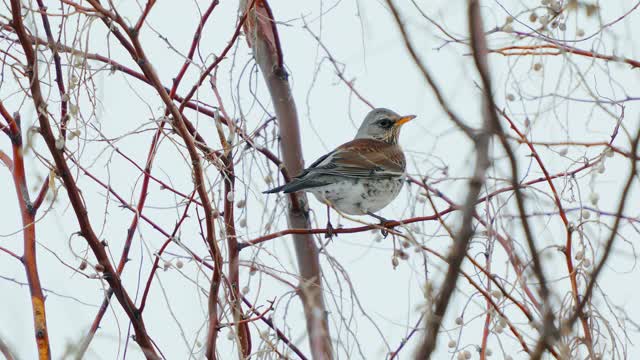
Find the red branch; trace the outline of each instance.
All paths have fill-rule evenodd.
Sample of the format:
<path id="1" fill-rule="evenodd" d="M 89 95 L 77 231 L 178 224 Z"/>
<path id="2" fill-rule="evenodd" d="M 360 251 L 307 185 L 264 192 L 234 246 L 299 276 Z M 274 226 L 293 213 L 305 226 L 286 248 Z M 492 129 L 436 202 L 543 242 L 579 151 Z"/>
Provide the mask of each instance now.
<path id="1" fill-rule="evenodd" d="M 10 137 L 12 145 L 13 160 L 3 155 L 2 160 L 11 171 L 21 216 L 23 229 L 23 256 L 19 257 L 14 253 L 2 247 L 2 250 L 20 260 L 24 266 L 31 297 L 31 301 L 35 332 L 35 338 L 38 350 L 39 360 L 51 359 L 51 354 L 48 330 L 46 321 L 45 300 L 38 271 L 36 252 L 36 235 L 35 218 L 37 210 L 30 200 L 24 161 L 24 151 L 21 132 L 19 126 L 20 121 L 17 113 L 14 117 L 10 117 L 0 102 L 0 111 L 10 126 Z"/>
<path id="2" fill-rule="evenodd" d="M 504 119 L 510 124 L 511 129 L 515 131 L 521 139 L 528 147 L 543 173 L 546 180 L 551 190 L 562 221 L 565 227 L 566 235 L 566 241 L 564 251 L 565 258 L 572 291 L 573 298 L 576 305 L 580 303 L 577 281 L 577 273 L 574 269 L 572 257 L 572 239 L 573 229 L 570 225 L 564 209 L 559 195 L 551 178 L 549 173 L 534 146 L 518 128 L 515 124 L 505 112 L 501 110 L 499 112 Z M 581 321 L 585 337 L 585 343 L 590 353 L 592 353 L 592 340 L 591 331 L 587 319 L 582 316 Z"/>
<path id="3" fill-rule="evenodd" d="M 137 311 L 133 302 L 124 288 L 111 263 L 103 244 L 99 240 L 94 232 L 80 191 L 66 162 L 63 152 L 56 145 L 56 137 L 53 132 L 47 111 L 47 105 L 41 91 L 36 58 L 36 53 L 31 45 L 31 40 L 27 33 L 23 23 L 20 0 L 11 0 L 12 23 L 24 52 L 28 65 L 28 69 L 30 89 L 40 126 L 40 133 L 43 137 L 56 166 L 56 171 L 64 183 L 71 205 L 76 215 L 80 229 L 80 234 L 86 240 L 103 271 L 103 276 L 113 290 L 132 324 L 136 335 L 136 340 L 148 358 L 154 359 L 158 358 L 153 345 L 145 327 L 142 317 Z"/>

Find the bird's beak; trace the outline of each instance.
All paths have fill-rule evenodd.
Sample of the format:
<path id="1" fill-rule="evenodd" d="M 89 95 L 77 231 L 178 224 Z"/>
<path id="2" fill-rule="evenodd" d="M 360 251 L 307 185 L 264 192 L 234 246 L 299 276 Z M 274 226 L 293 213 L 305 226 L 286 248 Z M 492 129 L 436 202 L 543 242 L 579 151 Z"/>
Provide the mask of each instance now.
<path id="1" fill-rule="evenodd" d="M 409 116 L 404 116 L 399 118 L 395 123 L 395 126 L 398 127 L 410 121 L 417 117 L 414 115 L 407 115 Z"/>

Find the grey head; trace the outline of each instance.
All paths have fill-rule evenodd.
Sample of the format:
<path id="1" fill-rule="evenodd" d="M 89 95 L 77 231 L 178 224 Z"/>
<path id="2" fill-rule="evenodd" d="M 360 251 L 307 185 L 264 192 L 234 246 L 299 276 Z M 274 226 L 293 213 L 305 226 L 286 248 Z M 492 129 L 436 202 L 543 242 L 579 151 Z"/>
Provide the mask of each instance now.
<path id="1" fill-rule="evenodd" d="M 389 109 L 383 108 L 376 108 L 368 113 L 360 127 L 356 135 L 355 139 L 374 139 L 382 141 L 392 144 L 397 144 L 401 126 L 406 123 L 415 118 L 415 115 L 402 116 Z"/>

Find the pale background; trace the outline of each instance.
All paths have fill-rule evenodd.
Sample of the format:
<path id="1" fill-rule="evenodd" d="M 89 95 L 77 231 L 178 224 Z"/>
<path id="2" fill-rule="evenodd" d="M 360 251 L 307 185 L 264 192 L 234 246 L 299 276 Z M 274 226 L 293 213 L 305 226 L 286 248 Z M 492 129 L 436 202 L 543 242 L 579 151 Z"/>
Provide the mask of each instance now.
<path id="1" fill-rule="evenodd" d="M 363 96 L 376 106 L 387 107 L 404 114 L 416 114 L 419 118 L 405 127 L 400 141 L 410 158 L 408 173 L 442 178 L 445 165 L 450 179 L 437 186 L 456 201 L 464 199 L 466 181 L 473 166 L 472 146 L 445 116 L 408 54 L 390 13 L 380 1 L 274 1 L 269 1 L 279 25 L 285 59 L 299 113 L 306 164 L 351 138 L 368 109 L 338 78 L 324 51 L 303 27 L 304 17 Z M 322 256 L 333 337 L 342 337 L 337 357 L 379 359 L 398 346 L 419 317 L 425 268 L 423 256 L 410 251 L 410 260 L 392 268 L 392 237 L 380 241 L 378 233 L 342 234 L 327 245 Z M 527 113 L 535 125 L 532 138 L 543 141 L 607 141 L 616 121 L 591 103 L 556 103 L 553 97 L 524 101 L 520 99 L 555 93 L 589 99 L 583 88 L 574 89 L 582 70 L 586 82 L 602 96 L 619 99 L 640 94 L 638 70 L 585 58 L 556 56 L 511 58 L 489 55 L 497 102 L 517 114 Z M 47 297 L 47 316 L 54 358 L 60 358 L 83 338 L 103 298 L 100 282 L 74 274 L 60 259 L 77 268 L 86 245 L 82 239 L 70 236 L 78 227 L 63 188 L 49 213 L 37 226 L 40 275 Z M 196 341 L 205 342 L 206 298 L 196 287 L 208 281 L 193 263 L 184 258 L 185 268 L 158 272 L 144 316 L 149 333 L 169 360 L 188 358 L 189 349 Z M 442 34 L 419 15 L 409 1 L 402 1 L 400 8 L 421 55 L 456 112 L 470 124 L 479 125 L 481 94 L 474 82 L 479 81 L 467 47 L 454 44 L 443 46 Z M 94 77 L 97 97 L 96 117 L 90 121 L 112 139 L 138 129 L 156 129 L 150 120 L 159 118 L 165 109 L 150 87 L 122 74 L 105 71 Z M 22 266 L 5 254 L 0 254 L 0 334 L 22 360 L 36 357 L 28 289 Z M 217 73 L 229 115 L 237 117 L 244 111 L 247 130 L 252 131 L 265 119 L 260 106 L 272 109 L 260 74 L 255 71 L 244 37 Z M 260 155 L 244 154 L 236 196 L 247 199 L 247 208 L 237 210 L 237 220 L 246 219 L 247 228 L 239 231 L 245 241 L 287 226 L 282 215 L 284 199 L 264 195 L 266 170 L 276 178 L 275 168 L 266 166 Z M 610 302 L 639 324 L 640 277 L 635 264 L 638 234 L 625 223 L 626 243 L 619 242 L 600 282 Z M 463 279 L 443 325 L 450 335 L 443 336 L 434 359 L 454 358 L 445 344 L 448 337 L 456 339 L 463 350 L 480 344 L 485 304 Z M 608 160 L 603 174 L 582 173 L 576 187 L 561 178 L 555 184 L 567 193 L 567 208 L 579 208 L 592 191 L 600 195 L 599 209 L 614 212 L 628 170 L 628 160 L 618 156 Z M 244 267 L 240 283 L 249 287 L 248 298 L 260 304 L 279 296 L 274 320 L 308 354 L 301 308 L 287 288 L 265 275 L 250 276 Z M 132 214 L 111 197 L 105 210 L 105 191 L 84 176 L 79 183 L 96 231 L 109 242 L 113 258 L 118 258 Z M 139 191 L 140 173 L 105 143 L 95 142 L 77 151 L 86 165 L 135 205 Z M 159 1 L 148 20 L 180 53 L 186 53 L 198 18 L 194 1 Z M 637 30 L 640 16 L 636 11 L 607 31 L 575 46 L 639 59 Z M 146 224 L 141 222 L 123 279 L 133 297 L 147 278 L 153 254 L 165 239 Z M 115 300 L 89 350 L 89 359 L 122 359 L 128 321 Z M 3 166 L 0 171 L 0 244 L 21 254 L 20 218 L 10 173 Z M 222 1 L 205 28 L 200 53 L 204 56 L 219 52 L 230 38 L 236 19 L 237 1 Z M 188 194 L 192 187 L 188 160 L 176 153 L 176 143 L 164 138 L 153 173 Z M 148 28 L 141 34 L 143 46 L 167 87 L 184 61 Z M 466 36 L 466 1 L 421 1 L 422 10 L 459 37 Z M 175 199 L 152 181 L 146 213 L 165 229 L 171 231 L 183 208 L 175 209 Z M 272 240 L 256 256 L 279 272 L 296 274 L 296 264 L 289 237 Z M 417 189 L 411 186 L 381 215 L 396 219 L 432 214 L 429 204 L 415 202 Z M 540 5 L 533 1 L 482 1 L 486 29 L 504 25 L 508 10 L 518 11 Z M 564 244 L 562 228 L 558 216 L 539 216 L 533 222 L 539 247 Z M 566 157 L 539 147 L 552 174 L 570 168 L 574 159 L 597 156 L 601 149 L 571 148 Z M 435 221 L 412 226 L 409 230 L 428 246 L 445 251 L 450 242 Z M 569 288 L 561 253 L 553 249 L 542 259 L 559 295 Z M 146 157 L 152 131 L 117 141 L 117 147 L 142 164 Z M 493 358 L 526 358 L 511 336 L 489 337 Z M 622 16 L 635 1 L 600 1 L 604 24 Z M 106 53 L 104 25 L 96 20 L 90 28 L 90 51 Z M 620 333 L 630 359 L 640 356 L 639 329 L 626 323 L 628 339 Z M 182 228 L 181 240 L 191 248 L 205 253 L 193 222 Z M 26 157 L 31 186 L 37 188 L 47 172 L 30 154 Z M 210 143 L 217 146 L 217 136 L 209 119 L 188 113 Z M 567 32 L 581 28 L 591 35 L 599 23 L 582 15 L 571 17 Z M 518 146 L 520 169 L 532 178 L 540 176 L 538 165 L 530 162 L 526 148 Z M 625 104 L 625 124 L 632 133 L 638 125 L 638 105 L 632 101 Z M 427 256 L 428 275 L 437 283 L 446 268 L 441 261 Z M 16 103 L 15 83 L 4 81 L 0 93 L 8 108 Z M 530 210 L 554 210 L 547 197 L 529 197 Z M 112 57 L 136 69 L 130 59 L 111 38 Z M 608 237 L 607 227 L 594 226 L 589 234 L 594 245 Z M 320 228 L 327 222 L 323 207 L 313 199 L 311 205 Z M 119 10 L 137 19 L 138 6 L 133 2 L 118 2 Z M 628 201 L 627 216 L 638 216 L 638 191 Z M 411 358 L 420 335 L 414 335 L 399 358 Z M 504 253 L 496 249 L 493 271 L 500 273 L 505 264 Z M 32 109 L 26 105 L 21 111 L 25 128 L 35 121 Z M 237 356 L 222 330 L 220 340 L 221 353 L 227 348 L 230 358 Z M 506 177 L 509 172 L 502 158 L 490 175 Z M 198 73 L 192 68 L 179 91 L 184 95 Z M 165 259 L 175 261 L 186 254 L 174 245 Z M 206 83 L 199 95 L 207 103 L 215 103 Z M 452 320 L 467 308 L 463 332 Z M 495 44 L 509 45 L 507 34 L 492 35 Z M 129 344 L 128 359 L 143 357 L 135 345 Z M 469 250 L 478 256 L 484 247 L 479 237 Z M 79 104 L 88 119 L 91 109 L 85 97 Z M 621 134 L 616 144 L 628 150 L 629 140 Z M 250 261 L 257 250 L 244 249 L 242 259 Z M 530 71 L 533 62 L 544 63 L 544 72 Z M 96 130 L 82 128 L 83 134 L 99 140 Z M 249 87 L 256 89 L 261 104 L 254 103 Z M 3 136 L 0 149 L 10 151 L 10 142 Z M 213 189 L 214 202 L 219 202 L 219 186 Z M 446 218 L 453 227 L 457 224 L 455 215 Z M 515 94 L 516 101 L 507 102 L 506 94 Z M 579 212 L 573 211 L 571 221 L 578 221 Z M 196 343 L 194 358 L 202 358 Z M 548 193 L 545 182 L 536 187 Z M 274 215 L 278 220 L 265 232 Z M 613 330 L 622 328 L 611 318 Z M 277 143 L 264 144 L 277 151 Z M 39 138 L 34 146 L 45 149 Z M 355 225 L 343 218 L 340 224 Z M 494 156 L 502 154 L 496 144 Z M 294 284 L 296 278 L 282 274 Z M 525 115 L 515 118 L 522 125 Z M 213 167 L 207 173 L 218 176 Z M 197 1 L 202 8 L 209 2 Z"/>

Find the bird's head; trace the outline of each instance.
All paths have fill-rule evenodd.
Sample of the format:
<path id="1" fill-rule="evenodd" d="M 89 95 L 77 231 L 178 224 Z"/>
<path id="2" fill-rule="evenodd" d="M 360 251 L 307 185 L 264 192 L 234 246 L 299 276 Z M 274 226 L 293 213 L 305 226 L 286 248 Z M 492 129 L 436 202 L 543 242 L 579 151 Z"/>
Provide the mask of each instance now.
<path id="1" fill-rule="evenodd" d="M 402 125 L 417 117 L 414 115 L 402 116 L 388 109 L 382 108 L 377 108 L 368 113 L 360 127 L 356 136 L 356 139 L 374 139 L 384 141 L 393 144 L 397 144 L 399 136 L 400 129 Z"/>

